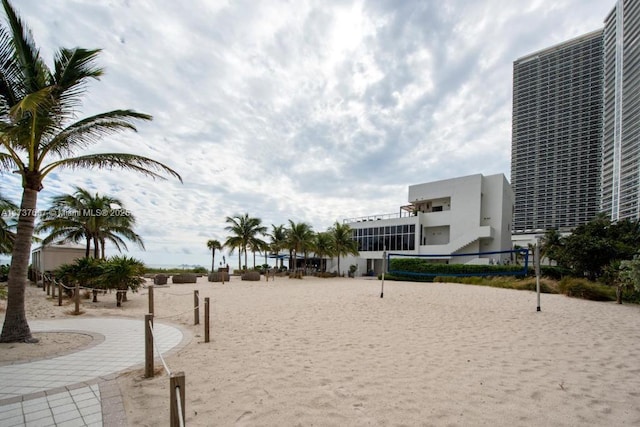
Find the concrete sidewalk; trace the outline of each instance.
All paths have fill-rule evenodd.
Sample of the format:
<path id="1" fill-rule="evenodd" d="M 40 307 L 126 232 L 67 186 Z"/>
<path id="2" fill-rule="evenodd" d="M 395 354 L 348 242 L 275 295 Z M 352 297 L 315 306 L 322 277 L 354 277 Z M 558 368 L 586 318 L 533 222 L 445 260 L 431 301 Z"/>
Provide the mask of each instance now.
<path id="1" fill-rule="evenodd" d="M 25 363 L 14 363 L 0 366 L 0 426 L 126 426 L 126 417 L 119 389 L 115 380 L 115 374 L 144 364 L 144 320 L 117 318 L 85 318 L 79 317 L 53 320 L 30 321 L 31 332 L 75 332 L 93 335 L 94 339 L 89 347 L 62 356 Z M 162 353 L 186 344 L 187 338 L 180 329 L 154 321 L 155 343 Z"/>

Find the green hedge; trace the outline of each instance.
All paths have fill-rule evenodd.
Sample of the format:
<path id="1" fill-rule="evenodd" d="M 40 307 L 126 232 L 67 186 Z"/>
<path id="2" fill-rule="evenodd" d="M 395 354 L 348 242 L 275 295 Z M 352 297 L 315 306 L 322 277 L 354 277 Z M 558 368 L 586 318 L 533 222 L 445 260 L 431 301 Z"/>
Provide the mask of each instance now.
<path id="1" fill-rule="evenodd" d="M 423 258 L 396 258 L 390 260 L 389 269 L 392 275 L 400 277 L 420 277 L 420 275 L 438 276 L 457 275 L 465 275 L 469 276 L 482 275 L 499 275 L 508 274 L 513 275 L 522 274 L 523 266 L 517 265 L 478 265 L 433 263 Z M 398 272 L 406 272 L 415 273 L 405 275 Z"/>

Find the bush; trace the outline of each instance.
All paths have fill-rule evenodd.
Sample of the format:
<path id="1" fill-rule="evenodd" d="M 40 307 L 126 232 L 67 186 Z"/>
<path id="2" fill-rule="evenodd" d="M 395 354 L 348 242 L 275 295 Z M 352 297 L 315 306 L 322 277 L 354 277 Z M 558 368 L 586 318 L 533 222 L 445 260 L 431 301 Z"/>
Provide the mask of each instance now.
<path id="1" fill-rule="evenodd" d="M 208 276 L 208 281 L 211 282 L 220 282 L 224 281 L 226 282 L 230 280 L 230 278 L 228 272 L 213 272 L 215 273 L 210 273 Z"/>
<path id="2" fill-rule="evenodd" d="M 485 275 L 490 272 L 495 275 L 504 274 L 513 274 L 522 271 L 523 267 L 518 265 L 484 265 L 462 264 L 448 264 L 434 263 L 422 258 L 398 258 L 390 260 L 389 271 L 404 271 L 414 273 L 428 274 L 432 276 L 443 275 L 443 276 L 456 274 L 473 276 L 479 274 Z"/>
<path id="3" fill-rule="evenodd" d="M 0 265 L 0 282 L 4 282 L 8 281 L 9 267 L 9 265 Z"/>
<path id="4" fill-rule="evenodd" d="M 540 272 L 541 276 L 556 280 L 560 280 L 566 276 L 572 276 L 572 271 L 566 268 L 558 266 L 540 266 Z M 535 276 L 535 269 L 530 267 L 529 271 L 529 275 Z"/>
<path id="5" fill-rule="evenodd" d="M 154 285 L 163 285 L 167 284 L 168 276 L 164 274 L 156 274 L 153 279 Z"/>
<path id="6" fill-rule="evenodd" d="M 611 287 L 601 285 L 586 279 L 564 277 L 559 283 L 559 291 L 567 296 L 581 298 L 596 301 L 613 301 L 616 299 L 615 290 Z"/>
<path id="7" fill-rule="evenodd" d="M 197 281 L 197 275 L 194 273 L 185 273 L 181 274 L 176 274 L 172 276 L 172 283 L 176 284 L 187 283 L 196 283 Z"/>
<path id="8" fill-rule="evenodd" d="M 259 272 L 257 271 L 250 271 L 245 273 L 241 275 L 241 280 L 246 281 L 259 281 L 261 280 L 261 276 Z"/>
<path id="9" fill-rule="evenodd" d="M 536 286 L 537 286 L 535 278 L 522 278 L 506 277 L 502 276 L 498 277 L 447 277 L 439 276 L 433 281 L 440 282 L 458 283 L 509 289 L 536 291 Z M 540 282 L 540 292 L 543 293 L 558 294 L 557 284 L 551 280 L 541 279 Z"/>
<path id="10" fill-rule="evenodd" d="M 7 297 L 7 286 L 5 285 L 0 285 L 0 300 L 5 300 Z"/>

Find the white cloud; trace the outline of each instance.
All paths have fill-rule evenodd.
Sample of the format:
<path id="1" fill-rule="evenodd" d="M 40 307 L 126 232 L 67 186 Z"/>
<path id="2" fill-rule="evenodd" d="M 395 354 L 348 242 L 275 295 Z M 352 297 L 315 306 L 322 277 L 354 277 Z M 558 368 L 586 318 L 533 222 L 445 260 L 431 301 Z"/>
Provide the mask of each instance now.
<path id="1" fill-rule="evenodd" d="M 408 185 L 476 173 L 504 173 L 509 177 L 511 126 L 511 65 L 517 57 L 599 28 L 615 1 L 573 0 L 522 3 L 503 0 L 405 1 L 314 1 L 279 2 L 227 1 L 109 0 L 12 1 L 28 25 L 49 64 L 57 47 L 103 48 L 99 61 L 107 72 L 101 80 L 90 85 L 81 116 L 118 108 L 131 108 L 154 115 L 153 122 L 140 124 L 138 134 L 115 135 L 92 149 L 135 152 L 169 164 L 183 176 L 184 186 L 174 181 L 150 181 L 127 172 L 61 171 L 47 180 L 38 205 L 44 208 L 52 195 L 71 191 L 75 185 L 120 197 L 138 219 L 138 231 L 146 242 L 147 252 L 131 251 L 150 264 L 209 264 L 208 238 L 225 239 L 225 217 L 245 213 L 262 218 L 266 225 L 306 220 L 318 231 L 345 217 L 396 211 L 405 203 Z M 19 182 L 13 176 L 3 180 L 0 192 L 19 198 Z"/>

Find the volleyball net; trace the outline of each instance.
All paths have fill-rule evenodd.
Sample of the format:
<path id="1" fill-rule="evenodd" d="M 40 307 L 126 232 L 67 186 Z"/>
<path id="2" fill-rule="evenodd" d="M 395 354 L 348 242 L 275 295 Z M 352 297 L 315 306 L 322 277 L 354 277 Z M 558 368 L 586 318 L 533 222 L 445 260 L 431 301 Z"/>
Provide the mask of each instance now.
<path id="1" fill-rule="evenodd" d="M 507 275 L 520 276 L 526 276 L 528 272 L 530 254 L 529 249 L 512 249 L 513 250 L 470 253 L 436 254 L 410 254 L 388 253 L 386 261 L 386 273 L 400 277 L 420 277 L 453 276 L 457 277 L 474 276 L 503 276 Z"/>

